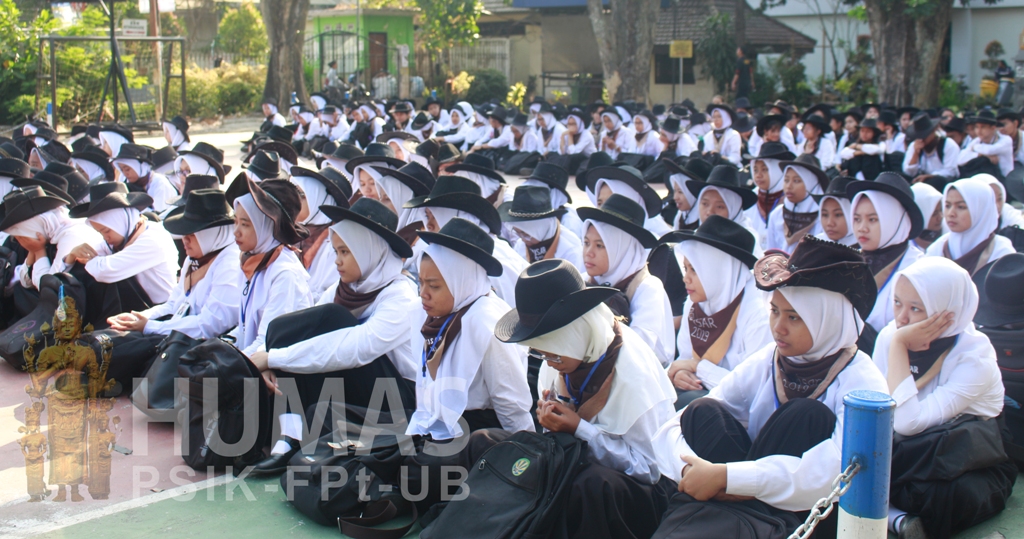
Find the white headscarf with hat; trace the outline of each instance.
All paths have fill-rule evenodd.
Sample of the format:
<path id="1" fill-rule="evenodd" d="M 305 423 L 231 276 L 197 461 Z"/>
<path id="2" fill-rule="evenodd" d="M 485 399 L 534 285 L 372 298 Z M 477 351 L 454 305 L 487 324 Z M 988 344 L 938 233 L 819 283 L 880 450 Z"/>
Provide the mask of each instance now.
<path id="1" fill-rule="evenodd" d="M 607 185 L 612 193 L 624 196 L 635 202 L 645 209 L 646 215 L 646 205 L 644 199 L 638 191 L 626 182 L 619 180 L 600 178 L 595 183 L 594 192 L 587 191 L 588 196 L 595 207 L 598 206 L 597 199 L 604 186 Z"/>
<path id="2" fill-rule="evenodd" d="M 951 231 L 946 235 L 948 248 L 953 258 L 957 259 L 987 239 L 998 228 L 999 212 L 995 206 L 995 196 L 989 185 L 982 180 L 973 177 L 952 182 L 945 187 L 943 199 L 943 204 L 951 189 L 955 189 L 966 203 L 971 218 L 971 227 L 963 232 L 955 232 Z"/>
<path id="3" fill-rule="evenodd" d="M 638 239 L 613 225 L 592 220 L 585 220 L 583 230 L 588 231 L 590 226 L 594 226 L 604 243 L 608 259 L 608 272 L 602 275 L 593 276 L 594 281 L 602 285 L 613 286 L 642 269 L 647 262 L 645 249 Z"/>
<path id="4" fill-rule="evenodd" d="M 235 199 L 234 204 L 234 208 L 236 212 L 240 206 L 249 217 L 256 234 L 257 242 L 257 246 L 250 252 L 253 254 L 260 254 L 268 252 L 272 250 L 281 244 L 274 236 L 275 225 L 273 220 L 261 211 L 256 204 L 254 199 L 251 194 L 248 193 Z"/>
<path id="5" fill-rule="evenodd" d="M 101 130 L 98 135 L 101 142 L 101 147 L 104 142 L 110 147 L 112 157 L 119 154 L 120 147 L 124 144 L 130 142 L 120 134 L 112 131 Z"/>
<path id="6" fill-rule="evenodd" d="M 928 183 L 922 182 L 912 184 L 911 189 L 914 194 L 914 200 L 922 214 L 925 226 L 927 226 L 938 204 L 942 201 L 943 195 Z"/>
<path id="7" fill-rule="evenodd" d="M 719 112 L 722 119 L 722 127 L 717 129 L 721 130 L 729 129 L 732 125 L 732 117 L 726 109 L 720 108 L 713 108 L 711 115 L 715 112 Z M 710 120 L 710 114 L 709 117 Z"/>
<path id="8" fill-rule="evenodd" d="M 403 261 L 390 247 L 386 240 L 378 234 L 352 220 L 343 220 L 331 226 L 330 230 L 344 242 L 355 259 L 361 273 L 361 279 L 350 285 L 354 292 L 364 294 L 382 288 L 401 276 Z"/>
<path id="9" fill-rule="evenodd" d="M 809 351 L 799 356 L 789 356 L 797 362 L 814 362 L 836 353 L 855 344 L 865 324 L 849 300 L 842 294 L 820 288 L 800 286 L 788 286 L 777 289 L 793 307 L 807 327 L 812 339 L 812 345 Z"/>
<path id="10" fill-rule="evenodd" d="M 489 197 L 496 191 L 501 188 L 502 184 L 498 181 L 484 174 L 465 170 L 461 170 L 456 174 L 459 176 L 470 180 L 479 185 L 481 189 L 481 196 L 485 198 Z"/>
<path id="11" fill-rule="evenodd" d="M 803 181 L 806 187 L 807 195 L 805 199 L 795 204 L 791 203 L 787 198 L 783 197 L 785 208 L 796 213 L 803 213 L 818 212 L 820 207 L 811 195 L 814 194 L 823 194 L 823 187 L 814 173 L 804 167 L 789 165 L 784 168 L 783 177 L 789 170 L 793 170 Z"/>
<path id="12" fill-rule="evenodd" d="M 132 169 L 139 178 L 147 177 L 151 170 L 151 165 L 135 159 L 123 158 L 125 159 L 114 159 L 113 162 L 114 166 L 121 164 L 125 165 Z"/>
<path id="13" fill-rule="evenodd" d="M 897 273 L 896 278 L 905 277 L 915 289 L 923 302 L 927 317 L 945 311 L 954 313 L 954 321 L 938 338 L 943 338 L 974 330 L 973 320 L 979 304 L 979 295 L 969 273 L 951 260 L 944 257 L 924 257 Z"/>
<path id="14" fill-rule="evenodd" d="M 730 220 L 737 222 L 746 226 L 746 221 L 742 206 L 742 197 L 733 191 L 715 186 L 708 185 L 701 190 L 697 198 L 698 203 L 705 194 L 710 191 L 717 192 L 725 203 Z"/>
<path id="15" fill-rule="evenodd" d="M 685 216 L 685 221 L 677 223 L 677 225 L 692 224 L 699 220 L 699 210 L 696 206 L 697 199 L 686 186 L 686 182 L 689 178 L 686 175 L 679 173 L 669 175 L 670 181 L 674 192 L 681 192 L 686 199 L 691 209 L 686 211 Z M 677 219 L 684 216 L 681 210 Z"/>
<path id="16" fill-rule="evenodd" d="M 874 206 L 879 224 L 880 234 L 878 250 L 908 241 L 911 225 L 911 221 L 908 212 L 898 200 L 887 193 L 875 190 L 857 192 L 853 199 L 852 206 L 855 212 L 859 203 L 865 198 L 869 199 Z M 852 224 L 852 215 L 850 220 Z"/>
<path id="17" fill-rule="evenodd" d="M 88 218 L 88 222 L 99 224 L 122 236 L 126 241 L 135 230 L 141 215 L 141 211 L 132 207 L 127 208 L 115 208 L 98 213 Z"/>
<path id="18" fill-rule="evenodd" d="M 199 156 L 192 154 L 185 154 L 177 156 L 175 163 L 175 168 L 180 170 L 182 162 L 187 163 L 190 171 L 189 175 L 203 175 L 218 176 L 217 172 L 209 162 Z"/>
<path id="19" fill-rule="evenodd" d="M 412 188 L 403 182 L 389 175 L 383 175 L 377 180 L 378 190 L 387 195 L 398 212 L 399 216 L 398 229 L 402 229 L 409 224 L 423 219 L 420 213 L 419 209 L 404 209 L 402 206 L 415 196 Z"/>
<path id="20" fill-rule="evenodd" d="M 11 236 L 20 236 L 35 239 L 38 234 L 48 241 L 53 241 L 55 236 L 64 226 L 72 221 L 67 208 L 62 206 L 36 215 L 13 225 L 7 229 L 2 231 Z"/>
<path id="21" fill-rule="evenodd" d="M 430 257 L 437 267 L 454 299 L 453 313 L 470 304 L 480 297 L 489 293 L 491 289 L 491 283 L 485 269 L 476 262 L 468 257 L 449 248 L 436 244 L 429 244 L 424 254 Z"/>
<path id="22" fill-rule="evenodd" d="M 753 280 L 753 275 L 748 266 L 733 256 L 710 245 L 697 241 L 681 241 L 677 246 L 676 253 L 681 253 L 694 269 L 708 298 L 699 304 L 700 308 L 709 315 L 719 312 L 730 304 Z M 683 268 L 683 261 L 679 259 L 679 265 Z"/>
<path id="23" fill-rule="evenodd" d="M 205 229 L 195 232 L 194 235 L 204 256 L 221 249 L 223 249 L 234 243 L 234 224 L 229 224 Z"/>
<path id="24" fill-rule="evenodd" d="M 307 225 L 321 225 L 330 223 L 330 218 L 325 215 L 319 208 L 324 205 L 337 206 L 337 201 L 328 192 L 323 183 L 314 178 L 306 176 L 291 176 L 292 183 L 299 187 L 304 194 L 309 210 L 309 216 L 300 224 Z"/>

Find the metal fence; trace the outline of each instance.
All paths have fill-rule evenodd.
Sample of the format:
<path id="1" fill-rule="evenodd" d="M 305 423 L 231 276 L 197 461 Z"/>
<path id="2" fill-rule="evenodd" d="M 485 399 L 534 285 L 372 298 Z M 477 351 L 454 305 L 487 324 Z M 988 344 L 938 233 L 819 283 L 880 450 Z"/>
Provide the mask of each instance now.
<path id="1" fill-rule="evenodd" d="M 376 98 L 394 98 L 399 96 L 402 79 L 401 70 L 403 53 L 401 48 L 363 38 L 354 33 L 342 31 L 329 31 L 307 38 L 304 44 L 303 53 L 306 70 L 313 69 L 313 74 L 311 91 L 322 91 L 330 61 L 337 61 L 336 72 L 344 90 L 350 86 L 361 85 Z"/>
<path id="2" fill-rule="evenodd" d="M 169 109 L 181 114 L 187 114 L 184 38 L 152 37 L 116 37 L 120 69 L 112 69 L 111 38 L 95 36 L 42 36 L 39 41 L 38 77 L 36 87 L 35 110 L 45 110 L 47 103 L 54 103 L 53 125 L 108 121 L 117 121 L 138 126 L 157 124 Z"/>
<path id="3" fill-rule="evenodd" d="M 194 66 L 203 69 L 213 69 L 218 68 L 225 64 L 241 64 L 253 66 L 266 65 L 268 60 L 268 54 L 252 55 L 245 55 L 213 50 L 191 50 L 186 55 L 188 67 Z"/>
<path id="4" fill-rule="evenodd" d="M 572 103 L 589 103 L 602 98 L 603 84 L 603 76 L 599 74 L 592 74 L 554 73 L 546 72 L 541 75 L 541 94 L 546 98 L 552 98 L 555 91 L 564 92 Z"/>
<path id="5" fill-rule="evenodd" d="M 469 71 L 483 69 L 492 69 L 503 73 L 508 81 L 511 77 L 510 68 L 510 40 L 506 38 L 480 38 L 472 44 L 455 46 L 449 50 L 450 59 L 449 64 L 453 72 Z"/>

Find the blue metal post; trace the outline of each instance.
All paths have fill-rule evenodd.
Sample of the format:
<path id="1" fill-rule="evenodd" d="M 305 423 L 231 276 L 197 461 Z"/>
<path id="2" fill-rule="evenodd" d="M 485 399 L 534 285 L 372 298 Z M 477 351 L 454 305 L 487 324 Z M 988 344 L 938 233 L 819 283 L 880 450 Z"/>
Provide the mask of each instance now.
<path id="1" fill-rule="evenodd" d="M 861 467 L 852 480 L 846 493 L 840 498 L 838 524 L 838 539 L 883 539 L 887 537 L 887 521 L 895 402 L 886 394 L 874 391 L 856 390 L 844 396 L 844 426 L 842 456 L 842 470 L 846 470 L 853 461 Z"/>

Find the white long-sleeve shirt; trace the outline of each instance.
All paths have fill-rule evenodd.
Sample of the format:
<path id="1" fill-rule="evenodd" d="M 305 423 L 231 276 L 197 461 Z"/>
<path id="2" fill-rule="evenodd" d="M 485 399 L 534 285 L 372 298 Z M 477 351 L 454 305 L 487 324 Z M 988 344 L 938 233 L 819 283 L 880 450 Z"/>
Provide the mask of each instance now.
<path id="1" fill-rule="evenodd" d="M 718 152 L 725 159 L 737 166 L 741 166 L 742 162 L 741 150 L 742 148 L 742 139 L 738 132 L 730 128 L 725 131 L 722 135 L 720 148 Z M 706 133 L 703 137 L 703 153 L 711 153 L 715 151 L 715 134 L 713 130 Z"/>
<path id="2" fill-rule="evenodd" d="M 86 271 L 100 283 L 116 283 L 135 276 L 139 284 L 154 304 L 163 303 L 167 301 L 175 284 L 177 271 L 177 250 L 169 233 L 160 224 L 146 220 L 145 229 L 135 241 L 117 253 L 113 253 L 107 244 L 103 243 L 97 251 L 98 256 L 84 264 Z"/>
<path id="3" fill-rule="evenodd" d="M 410 329 L 404 322 L 409 319 L 411 313 L 421 310 L 415 284 L 407 277 L 400 275 L 387 285 L 359 317 L 363 321 L 358 325 L 319 335 L 285 348 L 269 350 L 268 365 L 272 368 L 294 373 L 322 373 L 353 369 L 370 364 L 380 356 L 386 355 L 403 377 L 411 381 L 415 380 L 418 366 L 410 344 Z M 317 303 L 324 304 L 333 302 L 337 286 L 337 282 L 325 291 Z"/>
<path id="4" fill-rule="evenodd" d="M 943 157 L 939 158 L 937 149 L 929 153 L 922 151 L 916 164 L 911 164 L 913 153 L 912 149 L 906 153 L 903 164 L 904 173 L 911 176 L 915 176 L 923 174 L 931 174 L 951 178 L 957 178 L 959 174 L 957 164 L 960 152 L 958 145 L 951 139 L 945 138 L 943 142 Z"/>
<path id="5" fill-rule="evenodd" d="M 601 150 L 606 152 L 615 160 L 621 152 L 630 153 L 635 152 L 635 134 L 632 130 L 625 126 L 621 126 L 615 133 L 614 139 L 615 149 L 610 148 L 604 141 L 605 137 L 609 136 L 608 132 L 602 128 L 598 145 Z"/>
<path id="6" fill-rule="evenodd" d="M 818 400 L 836 414 L 836 426 L 832 436 L 797 457 L 785 455 L 770 455 L 757 460 L 728 463 L 726 493 L 741 496 L 751 496 L 776 508 L 788 511 L 806 511 L 831 491 L 832 480 L 841 472 L 844 409 L 843 398 L 852 390 L 870 390 L 888 394 L 886 381 L 867 355 L 859 350 L 846 368 L 840 372 Z M 719 401 L 732 416 L 745 426 L 751 439 L 755 440 L 767 421 L 777 408 L 773 375 L 775 346 L 772 342 L 741 363 L 710 392 L 708 397 Z M 684 463 L 679 455 L 695 455 L 681 434 L 679 419 L 683 410 L 663 424 L 656 435 L 655 444 L 659 468 L 666 477 L 678 482 Z"/>
<path id="7" fill-rule="evenodd" d="M 487 146 L 491 148 L 505 148 L 509 146 L 514 137 L 510 128 L 512 127 L 505 125 L 497 136 L 494 135 L 494 130 L 489 128 L 485 137 L 477 141 L 476 146 Z"/>
<path id="8" fill-rule="evenodd" d="M 717 365 L 710 361 L 702 359 L 698 361 L 696 374 L 706 389 L 710 390 L 719 385 L 724 378 L 741 363 L 755 352 L 772 343 L 773 339 L 768 321 L 768 311 L 764 301 L 764 295 L 759 291 L 751 280 L 745 288 L 737 316 L 736 327 L 725 355 Z M 683 317 L 677 340 L 678 360 L 693 359 L 693 349 L 690 335 L 689 314 L 693 304 L 689 297 L 683 307 Z"/>
<path id="9" fill-rule="evenodd" d="M 182 271 L 182 275 L 167 301 L 142 312 L 148 319 L 143 334 L 167 335 L 176 330 L 198 340 L 215 338 L 227 332 L 238 324 L 239 306 L 244 280 L 239 263 L 239 249 L 233 243 L 220 252 L 211 263 L 204 277 L 186 294 L 184 290 L 186 269 Z M 154 320 L 172 314 L 171 320 L 162 321 Z M 183 268 L 188 268 L 192 259 L 186 259 Z"/>
<path id="10" fill-rule="evenodd" d="M 630 303 L 630 328 L 645 342 L 651 347 L 662 366 L 667 366 L 675 356 L 675 328 L 670 303 L 662 282 L 657 276 L 649 275 L 639 284 Z"/>
<path id="11" fill-rule="evenodd" d="M 493 256 L 503 265 L 503 272 L 501 276 L 489 277 L 493 288 L 498 297 L 515 309 L 515 286 L 522 271 L 529 265 L 523 257 L 504 240 L 493 235 L 494 243 Z"/>
<path id="12" fill-rule="evenodd" d="M 307 308 L 314 304 L 307 284 L 308 274 L 293 251 L 283 248 L 278 258 L 261 272 L 255 275 L 251 283 L 248 298 L 243 295 L 240 301 L 239 325 L 233 333 L 237 339 L 237 346 L 247 357 L 258 351 L 264 351 L 267 328 L 270 322 L 279 316 Z M 241 284 L 244 290 L 245 283 L 243 274 Z"/>
<path id="13" fill-rule="evenodd" d="M 823 170 L 837 164 L 836 148 L 835 143 L 833 140 L 823 136 L 819 139 L 817 151 L 813 154 L 818 160 Z M 801 145 L 801 154 L 806 152 L 804 145 Z"/>
<path id="14" fill-rule="evenodd" d="M 151 196 L 153 200 L 151 207 L 156 213 L 161 213 L 169 207 L 167 200 L 177 197 L 179 193 L 169 179 L 165 176 L 154 171 L 150 173 L 151 177 L 149 182 L 146 187 L 147 194 Z"/>
<path id="15" fill-rule="evenodd" d="M 961 334 L 957 342 L 944 360 L 938 375 L 918 390 L 914 377 L 910 375 L 899 384 L 892 395 L 897 404 L 894 421 L 894 430 L 901 435 L 913 435 L 951 420 L 961 414 L 969 414 L 984 418 L 994 418 L 1002 412 L 1004 401 L 1004 388 L 1000 371 L 990 341 L 983 335 L 972 327 Z M 876 343 L 873 360 L 883 376 L 887 376 L 890 344 L 897 329 L 895 323 L 891 323 L 880 332 Z"/>
<path id="16" fill-rule="evenodd" d="M 1013 154 L 1012 141 L 1009 137 L 997 132 L 995 141 L 990 144 L 981 142 L 981 139 L 973 139 L 964 150 L 960 152 L 957 162 L 958 166 L 962 166 L 969 161 L 980 156 L 990 157 L 991 156 L 997 156 L 1000 169 L 1004 176 L 1014 169 L 1014 158 Z"/>
<path id="17" fill-rule="evenodd" d="M 538 149 L 537 151 L 543 154 L 551 153 L 558 154 L 560 151 L 560 143 L 562 138 L 562 134 L 566 131 L 566 127 L 560 123 L 556 122 L 549 140 L 545 144 L 542 129 L 537 129 L 534 131 L 538 141 Z"/>
<path id="18" fill-rule="evenodd" d="M 541 146 L 537 136 L 531 129 L 524 132 L 517 145 L 514 136 L 508 145 L 508 149 L 515 151 L 528 152 L 536 152 L 541 150 Z"/>
<path id="19" fill-rule="evenodd" d="M 565 155 L 583 154 L 588 156 L 596 151 L 596 144 L 593 136 L 590 130 L 583 130 L 580 134 L 578 141 L 574 143 L 571 136 L 567 136 L 565 151 L 561 152 L 561 146 L 559 152 Z"/>
<path id="20" fill-rule="evenodd" d="M 105 245 L 102 236 L 82 220 L 76 219 L 69 222 L 58 230 L 49 241 L 58 247 L 53 261 L 46 257 L 37 259 L 30 267 L 24 263 L 16 267 L 15 275 L 22 286 L 31 289 L 38 289 L 40 280 L 44 275 L 60 273 L 68 270 L 68 266 L 63 259 L 76 247 L 82 244 L 88 244 L 98 251 Z"/>
<path id="21" fill-rule="evenodd" d="M 642 140 L 636 143 L 635 153 L 654 157 L 658 158 L 664 149 L 664 145 L 662 144 L 658 133 L 652 130 L 648 132 Z"/>

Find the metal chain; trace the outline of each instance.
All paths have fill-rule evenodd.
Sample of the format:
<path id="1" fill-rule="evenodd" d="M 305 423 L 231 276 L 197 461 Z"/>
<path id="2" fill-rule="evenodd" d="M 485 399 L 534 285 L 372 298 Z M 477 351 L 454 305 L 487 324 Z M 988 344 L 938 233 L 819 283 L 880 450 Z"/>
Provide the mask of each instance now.
<path id="1" fill-rule="evenodd" d="M 834 504 L 837 500 L 841 496 L 849 489 L 851 480 L 861 469 L 860 464 L 854 459 L 845 471 L 835 478 L 832 484 L 832 490 L 829 495 L 817 501 L 811 509 L 806 521 L 801 524 L 787 539 L 807 539 L 814 531 L 819 522 L 829 516 L 833 510 Z"/>

